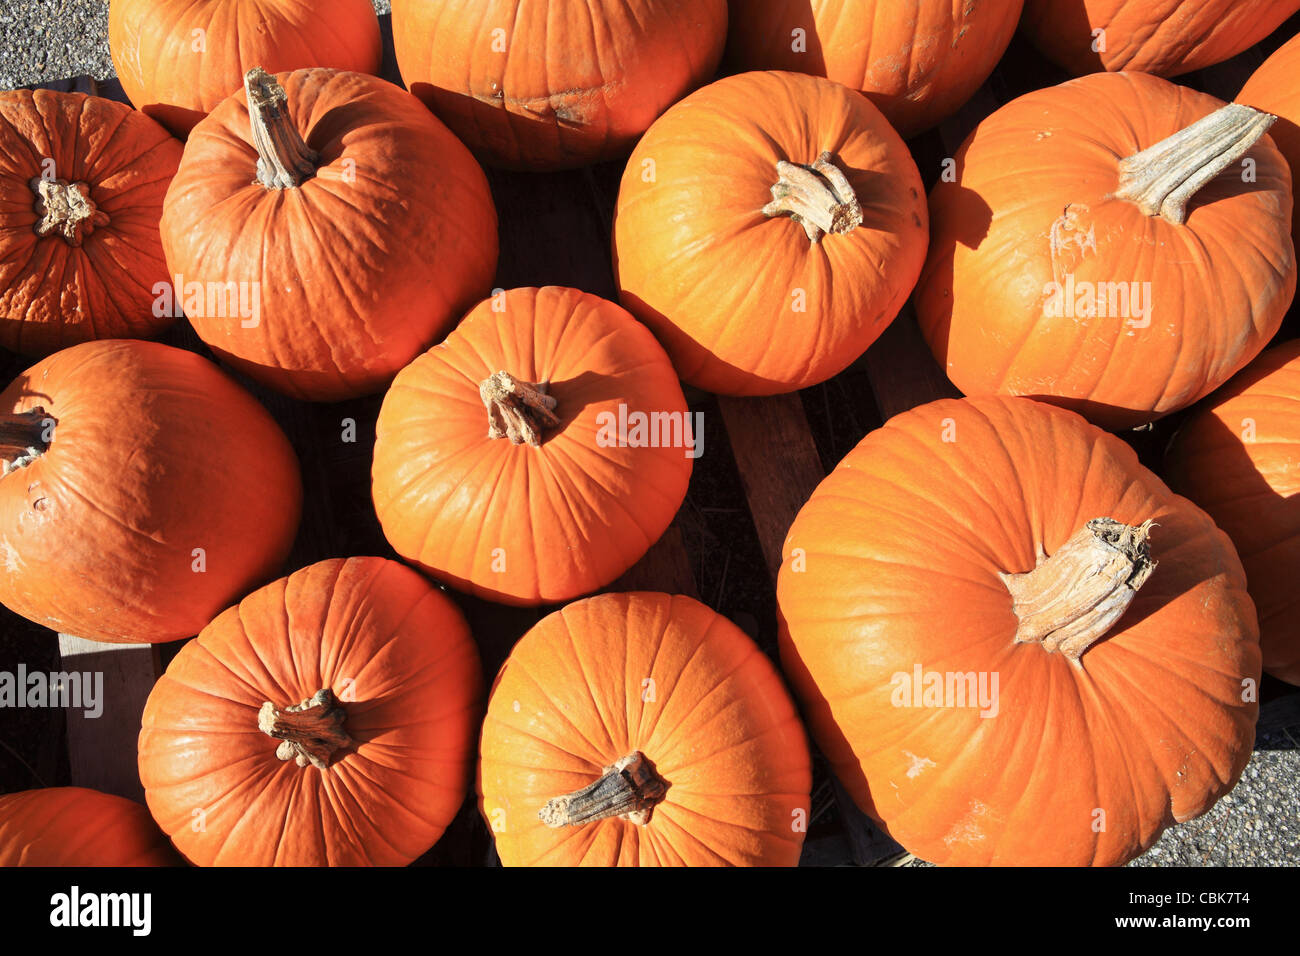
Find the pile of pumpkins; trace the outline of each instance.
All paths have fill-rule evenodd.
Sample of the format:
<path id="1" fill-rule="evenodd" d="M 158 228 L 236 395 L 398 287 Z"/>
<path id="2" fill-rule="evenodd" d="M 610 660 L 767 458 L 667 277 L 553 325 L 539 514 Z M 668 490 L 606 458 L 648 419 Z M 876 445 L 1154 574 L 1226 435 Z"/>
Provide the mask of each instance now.
<path id="1" fill-rule="evenodd" d="M 476 0 L 392 0 L 395 53 L 407 91 L 378 78 L 382 37 L 369 0 L 195 4 L 184 0 L 112 0 L 109 43 L 123 88 L 137 108 L 69 92 L 0 93 L 0 345 L 40 359 L 0 396 L 0 602 L 36 623 L 102 642 L 164 642 L 190 638 L 149 695 L 137 755 L 149 809 L 94 791 L 60 788 L 0 796 L 0 864 L 402 865 L 438 841 L 476 778 L 480 809 L 505 865 L 795 865 L 808 824 L 811 772 L 805 726 L 857 803 L 917 857 L 943 864 L 1123 864 L 1233 788 L 1251 754 L 1261 671 L 1300 685 L 1300 631 L 1292 583 L 1300 565 L 1300 341 L 1267 350 L 1296 292 L 1292 170 L 1300 171 L 1300 36 L 1278 50 L 1230 105 L 1167 79 L 1244 51 L 1300 9 L 1300 0 L 1218 0 L 1180 5 L 1112 0 L 812 0 Z M 682 382 L 722 395 L 771 396 L 824 382 L 861 356 L 910 299 L 933 354 L 966 398 L 921 405 L 868 434 L 815 491 L 790 529 L 778 583 L 780 670 L 728 619 L 682 595 L 599 592 L 645 555 L 683 504 L 692 468 L 681 449 L 609 441 L 598 423 L 606 412 L 686 413 Z M 325 561 L 280 577 L 303 511 L 299 463 L 277 422 L 205 357 L 149 341 L 183 314 L 221 362 L 277 392 L 325 403 L 385 391 L 373 454 L 373 506 L 401 563 L 371 556 Z M 626 157 L 610 250 L 620 303 L 567 288 L 493 290 L 498 217 L 481 165 L 548 171 Z M 1078 79 L 1027 94 L 987 115 L 948 163 L 928 197 L 904 139 L 952 115 L 988 77 L 1017 29 Z M 477 650 L 453 591 L 516 605 L 565 604 L 522 637 L 486 694 Z M 1141 426 L 1206 398 L 1170 447 L 1164 484 L 1113 431 Z M 171 284 L 176 308 L 157 309 L 158 286 Z M 992 682 L 995 699 L 953 701 Z"/>

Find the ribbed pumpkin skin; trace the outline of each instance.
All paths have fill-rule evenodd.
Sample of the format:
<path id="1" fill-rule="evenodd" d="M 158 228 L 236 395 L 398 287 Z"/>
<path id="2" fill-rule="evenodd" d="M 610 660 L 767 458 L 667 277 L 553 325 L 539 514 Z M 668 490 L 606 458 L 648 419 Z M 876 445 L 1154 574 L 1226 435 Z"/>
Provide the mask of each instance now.
<path id="1" fill-rule="evenodd" d="M 570 288 L 514 289 L 476 306 L 449 337 L 398 374 L 379 412 L 372 479 L 374 503 L 385 534 L 397 552 L 441 580 L 476 595 L 509 604 L 530 605 L 568 600 L 609 584 L 641 557 L 667 528 L 685 496 L 693 464 L 685 448 L 602 445 L 602 415 L 618 416 L 620 403 L 631 413 L 666 413 L 684 423 L 689 409 L 670 363 L 650 333 L 614 303 Z M 561 423 L 536 447 L 488 437 L 488 416 L 479 394 L 479 383 L 500 370 L 529 383 L 549 382 Z"/>
<path id="2" fill-rule="evenodd" d="M 1186 406 L 1218 387 L 1253 358 L 1276 332 L 1296 289 L 1296 264 L 1290 236 L 1292 197 L 1289 172 L 1281 155 L 1265 137 L 1246 154 L 1255 161 L 1256 182 L 1243 183 L 1236 164 L 1199 190 L 1182 226 L 1144 215 L 1132 201 L 1108 198 L 1118 186 L 1118 161 L 1158 142 L 1222 106 L 1218 100 L 1154 77 L 1136 74 L 1095 74 L 1022 96 L 987 117 L 956 152 L 955 182 L 937 182 L 930 195 L 931 246 L 915 297 L 918 321 L 936 358 L 965 395 L 1011 393 L 1059 403 L 1112 430 L 1136 426 Z M 1078 282 L 1149 283 L 1150 315 L 1048 316 L 1051 282 L 1065 287 L 1070 274 Z"/>
<path id="3" fill-rule="evenodd" d="M 1118 865 L 1151 846 L 1165 826 L 1200 815 L 1234 785 L 1251 754 L 1258 703 L 1243 701 L 1243 683 L 1261 675 L 1256 621 L 1237 554 L 1208 517 L 1141 467 L 1129 446 L 1064 410 L 1018 398 L 937 401 L 897 416 L 864 439 L 820 485 L 791 526 L 778 583 L 781 657 L 814 737 L 854 799 L 913 854 L 940 865 Z M 1150 543 L 1157 566 L 1117 624 L 1082 655 L 1082 669 L 1035 643 L 1013 644 L 1018 621 L 1001 573 L 1033 570 L 1039 553 L 1052 554 L 1089 519 L 1104 516 L 1128 523 L 1156 520 Z M 998 674 L 998 712 L 982 718 L 980 708 L 894 706 L 895 674 L 913 675 L 917 666 L 929 671 Z"/>
<path id="4" fill-rule="evenodd" d="M 258 402 L 207 360 L 190 352 L 151 342 L 114 340 L 80 344 L 49 357 L 19 376 L 0 396 L 0 414 L 8 415 L 42 407 L 56 422 L 46 453 L 0 479 L 0 601 L 11 610 L 53 630 L 106 642 L 153 643 L 191 637 L 233 600 L 279 571 L 292 545 L 300 518 L 302 490 L 296 455 L 282 431 Z"/>
<path id="5" fill-rule="evenodd" d="M 168 266 L 186 282 L 248 283 L 260 291 L 260 322 L 247 329 L 239 316 L 188 316 L 199 335 L 228 362 L 262 383 L 300 399 L 332 401 L 380 391 L 398 370 L 445 333 L 466 308 L 489 290 L 497 259 L 496 214 L 484 174 L 464 147 L 409 94 L 376 77 L 325 70 L 305 70 L 277 76 L 287 95 L 289 113 L 308 146 L 320 153 L 322 166 L 296 189 L 270 190 L 256 182 L 258 156 L 252 144 L 246 97 L 242 91 L 222 104 L 191 133 L 179 171 L 167 195 L 161 226 Z"/>
<path id="6" fill-rule="evenodd" d="M 762 395 L 789 392 L 829 379 L 856 359 L 895 317 L 915 283 L 927 249 L 927 214 L 920 175 L 905 145 L 876 108 L 857 92 L 823 79 L 791 73 L 750 73 L 723 79 L 689 96 L 658 120 L 637 146 L 622 178 L 614 225 L 615 269 L 623 305 L 655 331 L 685 382 L 721 394 Z M 779 160 L 811 165 L 824 150 L 833 154 L 863 204 L 864 223 L 848 233 L 825 235 L 816 245 L 790 216 L 765 216 Z"/>
<path id="7" fill-rule="evenodd" d="M 1202 506 L 1233 541 L 1243 564 L 1259 618 L 1264 671 L 1293 684 L 1300 684 L 1300 622 L 1297 618 L 1296 578 L 1300 570 L 1300 340 L 1266 351 L 1211 399 L 1210 403 L 1181 427 L 1166 457 L 1166 473 L 1172 488 Z"/>
<path id="8" fill-rule="evenodd" d="M 1269 135 L 1287 160 L 1292 174 L 1293 191 L 1300 176 L 1300 35 L 1297 35 L 1273 53 L 1252 75 L 1234 101 L 1277 115 L 1278 119 L 1269 130 Z M 1293 241 L 1300 247 L 1300 219 L 1293 210 L 1292 231 Z"/>
<path id="9" fill-rule="evenodd" d="M 606 594 L 576 602 L 542 619 L 515 647 L 494 683 L 480 741 L 479 804 L 504 866 L 793 866 L 798 862 L 808 813 L 811 772 L 807 743 L 793 705 L 773 665 L 736 625 L 689 597 L 640 592 Z M 670 786 L 644 827 L 616 817 L 574 827 L 548 828 L 537 816 L 548 800 L 588 785 L 610 764 L 639 749 Z"/>
<path id="10" fill-rule="evenodd" d="M 273 74 L 314 66 L 378 74 L 382 60 L 382 43 L 378 20 L 370 0 L 161 0 L 113 0 L 109 6 L 109 49 L 124 91 L 135 106 L 183 137 L 208 113 L 242 86 L 244 73 L 256 65 Z"/>
<path id="11" fill-rule="evenodd" d="M 121 797 L 79 787 L 57 787 L 0 795 L 0 867 L 30 866 L 39 867 L 134 867 L 179 865 L 181 861 L 154 822 L 145 807 Z"/>
<path id="12" fill-rule="evenodd" d="M 0 92 L 0 347 L 39 356 L 90 339 L 150 336 L 161 332 L 175 321 L 172 315 L 154 316 L 154 284 L 168 280 L 158 229 L 164 195 L 180 161 L 181 147 L 162 127 L 120 103 L 78 93 L 15 90 Z M 94 227 L 76 247 L 56 233 L 41 237 L 34 230 L 40 219 L 30 181 L 42 177 L 88 184 L 91 199 L 110 222 Z"/>
<path id="13" fill-rule="evenodd" d="M 486 162 L 504 168 L 545 170 L 577 167 L 625 155 L 633 142 L 668 106 L 712 76 L 722 55 L 728 22 L 725 0 L 393 0 L 392 17 L 395 51 L 404 82 Z"/>
<path id="14" fill-rule="evenodd" d="M 463 618 L 452 602 L 415 572 L 391 560 L 367 557 L 319 562 L 259 590 L 222 614 L 174 659 L 146 702 L 139 744 L 140 773 L 150 811 L 186 857 L 200 866 L 301 866 L 406 865 L 428 850 L 441 836 L 463 802 L 469 779 L 475 730 L 481 710 L 482 680 L 478 654 Z M 276 758 L 278 741 L 258 730 L 258 709 L 268 699 L 278 707 L 297 704 L 324 688 L 332 690 L 346 711 L 345 729 L 354 741 L 324 770 Z M 201 808 L 203 829 L 193 826 Z"/>
<path id="15" fill-rule="evenodd" d="M 1022 30 L 1042 53 L 1076 76 L 1103 70 L 1141 72 L 1171 77 L 1220 63 L 1260 42 L 1300 7 L 1300 0 L 1086 0 L 1025 0 Z M 1105 29 L 1105 51 L 1093 51 L 1095 29 Z"/>
<path id="16" fill-rule="evenodd" d="M 727 60 L 738 70 L 786 70 L 822 76 L 861 91 L 880 109 L 902 136 L 909 137 L 930 127 L 955 112 L 988 77 L 1009 43 L 1021 14 L 1021 0 L 960 4 L 945 0 L 731 0 Z M 795 30 L 803 30 L 801 49 L 796 51 Z"/>

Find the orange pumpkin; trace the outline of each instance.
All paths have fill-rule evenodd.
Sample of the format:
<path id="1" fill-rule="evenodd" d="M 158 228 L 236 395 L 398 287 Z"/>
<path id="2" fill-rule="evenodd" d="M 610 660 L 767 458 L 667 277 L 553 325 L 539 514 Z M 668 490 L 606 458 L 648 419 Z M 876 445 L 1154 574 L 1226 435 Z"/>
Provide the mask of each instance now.
<path id="1" fill-rule="evenodd" d="M 726 0 L 499 0 L 393 0 L 392 15 L 395 52 L 405 84 L 487 163 L 513 169 L 555 169 L 581 166 L 625 155 L 636 138 L 672 103 L 713 75 L 724 48 L 727 20 Z"/>
<path id="2" fill-rule="evenodd" d="M 113 340 L 85 343 L 52 355 L 22 374 L 0 396 L 0 603 L 38 624 L 88 639 L 125 643 L 162 642 L 194 636 L 223 606 L 279 571 L 293 543 L 301 510 L 301 485 L 296 457 L 284 434 L 258 402 L 205 359 L 193 353 L 151 342 Z"/>
<path id="3" fill-rule="evenodd" d="M 898 415 L 863 440 L 818 487 L 789 530 L 778 582 L 781 658 L 815 738 L 854 800 L 912 853 L 933 863 L 961 865 L 1110 865 L 1123 863 L 1148 848 L 1169 824 L 1199 816 L 1234 785 L 1252 752 L 1261 661 L 1255 615 L 1236 552 L 1208 516 L 1140 466 L 1130 447 L 1065 410 L 1023 398 L 940 400 Z"/>
<path id="4" fill-rule="evenodd" d="M 637 146 L 621 181 L 614 226 L 615 266 L 622 304 L 654 330 L 685 382 L 723 394 L 760 395 L 793 391 L 831 378 L 858 357 L 897 315 L 919 274 L 927 243 L 927 215 L 920 176 L 905 145 L 880 112 L 861 94 L 828 80 L 789 73 L 750 73 L 723 79 L 687 97 L 658 120 Z"/>
<path id="5" fill-rule="evenodd" d="M 958 4 L 943 0 L 731 0 L 727 59 L 738 70 L 787 70 L 823 76 L 861 91 L 880 109 L 902 136 L 909 137 L 934 125 L 959 109 L 986 79 L 1005 51 L 1020 17 L 1022 0 Z"/>
<path id="6" fill-rule="evenodd" d="M 0 795 L 0 867 L 26 866 L 47 867 L 130 867 L 178 865 L 182 862 L 143 806 L 121 797 L 79 787 L 59 787 Z"/>
<path id="7" fill-rule="evenodd" d="M 932 242 L 915 297 L 918 319 L 932 350 L 952 380 L 967 396 L 1007 392 L 1060 403 L 1111 429 L 1137 426 L 1190 404 L 1216 388 L 1252 359 L 1276 332 L 1296 289 L 1296 263 L 1290 236 L 1292 193 L 1285 161 L 1264 135 L 1270 117 L 1143 74 L 1095 74 L 1019 97 L 982 121 L 956 153 L 953 181 L 939 180 L 930 195 Z"/>
<path id="8" fill-rule="evenodd" d="M 576 602 L 544 618 L 517 643 L 493 686 L 482 734 L 479 774 L 480 809 L 494 836 L 501 861 L 505 866 L 793 866 L 798 861 L 807 823 L 811 775 L 807 741 L 787 693 L 772 663 L 737 626 L 691 598 L 651 593 L 611 593 Z"/>
<path id="9" fill-rule="evenodd" d="M 452 602 L 413 571 L 383 558 L 351 558 L 319 562 L 262 588 L 219 616 L 173 660 L 147 699 L 139 743 L 140 774 L 150 811 L 182 852 L 196 865 L 283 866 L 406 865 L 437 842 L 465 799 L 483 686 L 477 652 L 464 620 Z"/>
<path id="10" fill-rule="evenodd" d="M 1234 101 L 1263 110 L 1278 117 L 1268 133 L 1288 162 L 1292 175 L 1293 192 L 1300 177 L 1300 33 L 1276 51 L 1254 72 Z M 1293 241 L 1300 247 L 1300 217 L 1293 208 L 1292 225 Z"/>
<path id="11" fill-rule="evenodd" d="M 168 265 L 177 277 L 177 295 L 196 331 L 221 358 L 260 382 L 298 398 L 333 401 L 382 390 L 396 372 L 445 333 L 466 308 L 489 290 L 497 259 L 496 215 L 485 177 L 465 148 L 409 94 L 376 77 L 315 68 L 273 77 L 254 69 L 247 78 L 254 105 L 250 116 L 246 91 L 229 98 L 193 131 L 166 200 L 161 227 Z"/>
<path id="12" fill-rule="evenodd" d="M 27 354 L 41 355 L 93 338 L 146 337 L 161 332 L 175 321 L 171 310 L 155 310 L 156 284 L 168 280 L 158 229 L 164 195 L 180 161 L 181 147 L 159 124 L 119 103 L 78 93 L 15 90 L 0 92 L 0 346 Z"/>
<path id="13" fill-rule="evenodd" d="M 386 396 L 377 421 L 373 479 L 374 504 L 385 535 L 398 553 L 443 581 L 474 594 L 507 603 L 529 605 L 567 600 L 609 584 L 637 561 L 664 532 L 684 499 L 694 458 L 703 447 L 670 362 L 648 331 L 614 303 L 571 289 L 550 287 L 504 291 L 474 308 L 446 340 L 400 372 Z"/>

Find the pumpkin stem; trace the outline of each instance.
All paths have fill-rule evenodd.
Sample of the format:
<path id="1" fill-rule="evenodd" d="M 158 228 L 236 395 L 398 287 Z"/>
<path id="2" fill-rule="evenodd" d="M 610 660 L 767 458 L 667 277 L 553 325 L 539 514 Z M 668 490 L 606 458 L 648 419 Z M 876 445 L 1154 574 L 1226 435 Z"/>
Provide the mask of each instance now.
<path id="1" fill-rule="evenodd" d="M 1123 615 L 1139 590 L 1157 565 L 1150 555 L 1149 536 L 1152 520 L 1133 526 L 1105 517 L 1091 520 L 1050 557 L 1041 557 L 1036 568 L 1030 572 L 1002 575 L 1014 602 L 1014 610 L 1019 620 L 1014 643 L 1038 642 L 1049 652 L 1058 651 L 1075 664 L 1082 667 L 1080 659 L 1089 646 L 1104 636 Z"/>
<path id="2" fill-rule="evenodd" d="M 320 160 L 319 154 L 308 147 L 293 122 L 287 110 L 287 94 L 275 78 L 258 66 L 245 73 L 244 84 L 248 102 L 253 143 L 259 155 L 257 182 L 270 189 L 295 188 L 314 175 Z"/>
<path id="3" fill-rule="evenodd" d="M 556 399 L 548 393 L 548 383 L 530 383 L 518 380 L 504 371 L 498 371 L 479 384 L 480 396 L 488 411 L 489 423 L 488 438 L 493 439 L 505 437 L 515 444 L 525 443 L 540 447 L 543 429 L 559 425 L 559 419 L 554 413 L 557 403 Z"/>
<path id="4" fill-rule="evenodd" d="M 635 751 L 603 769 L 602 776 L 588 786 L 572 793 L 551 799 L 539 812 L 539 817 L 546 826 L 554 828 L 583 824 L 617 816 L 643 827 L 649 822 L 654 808 L 665 796 L 668 785 L 641 752 Z"/>
<path id="5" fill-rule="evenodd" d="M 41 407 L 36 407 L 27 411 L 0 416 L 0 475 L 5 475 L 29 464 L 47 451 L 53 439 L 53 427 L 58 423 Z"/>
<path id="6" fill-rule="evenodd" d="M 34 195 L 34 210 L 39 219 L 33 227 L 38 236 L 61 235 L 70 246 L 77 247 L 97 228 L 108 224 L 110 220 L 108 215 L 100 210 L 90 196 L 90 188 L 87 183 L 37 177 L 28 183 Z"/>
<path id="7" fill-rule="evenodd" d="M 788 215 L 794 221 L 802 225 L 811 243 L 817 244 L 826 233 L 843 234 L 851 231 L 863 222 L 863 212 L 857 197 L 845 174 L 833 164 L 830 152 L 823 152 L 812 165 L 806 166 L 781 160 L 776 165 L 778 180 L 771 188 L 772 200 L 761 211 L 767 216 Z"/>
<path id="8" fill-rule="evenodd" d="M 344 729 L 347 714 L 330 689 L 326 687 L 296 706 L 289 706 L 280 711 L 269 700 L 261 706 L 258 716 L 258 727 L 262 732 L 282 741 L 276 751 L 276 756 L 283 761 L 292 759 L 301 767 L 311 765 L 323 770 L 327 768 L 335 751 L 349 746 L 353 741 Z"/>
<path id="9" fill-rule="evenodd" d="M 1121 160 L 1119 164 L 1119 186 L 1112 197 L 1134 202 L 1145 215 L 1161 217 L 1172 224 L 1183 224 L 1187 216 L 1186 205 L 1197 191 L 1245 154 L 1274 123 L 1278 117 L 1235 102 L 1225 106 L 1150 147 Z"/>

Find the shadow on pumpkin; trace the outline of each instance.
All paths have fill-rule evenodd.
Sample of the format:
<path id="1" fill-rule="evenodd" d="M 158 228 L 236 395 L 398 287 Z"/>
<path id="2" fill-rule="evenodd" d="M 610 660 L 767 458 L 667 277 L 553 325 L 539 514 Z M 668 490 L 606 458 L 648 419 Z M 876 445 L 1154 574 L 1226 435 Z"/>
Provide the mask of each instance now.
<path id="1" fill-rule="evenodd" d="M 780 9 L 762 16 L 744 16 L 742 0 L 730 0 L 731 22 L 723 63 L 724 73 L 739 73 L 754 69 L 783 70 L 822 76 L 826 76 L 826 65 L 822 42 L 816 28 L 811 0 L 787 0 Z"/>

